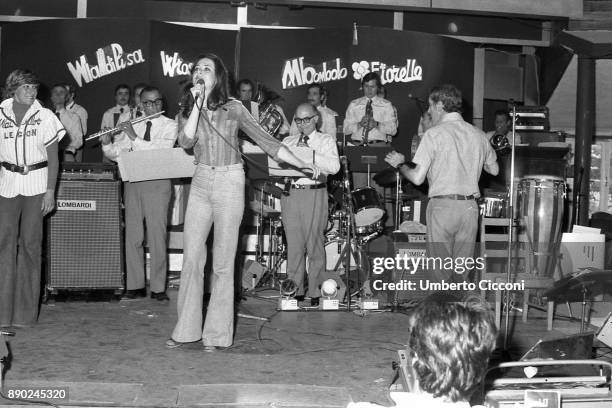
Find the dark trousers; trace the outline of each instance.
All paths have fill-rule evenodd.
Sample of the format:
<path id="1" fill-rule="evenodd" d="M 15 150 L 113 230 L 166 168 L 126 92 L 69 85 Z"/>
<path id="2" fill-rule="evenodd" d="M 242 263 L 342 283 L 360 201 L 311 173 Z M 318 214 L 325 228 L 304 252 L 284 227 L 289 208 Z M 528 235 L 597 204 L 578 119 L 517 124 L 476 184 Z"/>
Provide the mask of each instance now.
<path id="1" fill-rule="evenodd" d="M 41 282 L 41 263 L 43 220 L 41 208 L 43 194 L 34 196 L 18 196 L 11 198 L 0 197 L 0 326 L 8 327 L 14 324 L 21 325 L 33 324 L 37 319 Z"/>

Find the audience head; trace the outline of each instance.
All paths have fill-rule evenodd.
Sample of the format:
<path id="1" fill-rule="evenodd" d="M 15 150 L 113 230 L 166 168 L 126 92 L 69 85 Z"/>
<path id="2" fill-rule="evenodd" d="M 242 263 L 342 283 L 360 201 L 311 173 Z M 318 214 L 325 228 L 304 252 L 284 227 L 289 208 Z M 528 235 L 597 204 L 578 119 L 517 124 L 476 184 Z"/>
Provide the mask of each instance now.
<path id="1" fill-rule="evenodd" d="M 486 306 L 478 302 L 452 303 L 439 298 L 430 297 L 417 306 L 411 313 L 408 346 L 413 355 L 413 368 L 419 383 L 420 389 L 436 397 L 440 397 L 453 402 L 462 401 L 469 401 L 471 395 L 482 380 L 487 369 L 489 358 L 495 346 L 497 331 L 493 317 Z"/>
<path id="2" fill-rule="evenodd" d="M 24 104 L 31 105 L 36 99 L 40 82 L 36 75 L 29 70 L 20 69 L 16 69 L 9 74 L 5 83 L 5 94 L 6 98 L 13 98 L 16 102 Z"/>

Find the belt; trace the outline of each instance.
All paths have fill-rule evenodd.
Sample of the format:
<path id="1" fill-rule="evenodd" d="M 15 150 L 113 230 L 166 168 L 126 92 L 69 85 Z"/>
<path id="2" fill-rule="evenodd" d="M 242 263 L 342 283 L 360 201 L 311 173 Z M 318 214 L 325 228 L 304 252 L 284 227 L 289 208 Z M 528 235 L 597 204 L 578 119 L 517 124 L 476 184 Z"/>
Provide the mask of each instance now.
<path id="1" fill-rule="evenodd" d="M 474 195 L 464 195 L 452 194 L 448 194 L 446 195 L 441 195 L 430 197 L 433 199 L 443 199 L 462 200 L 475 200 L 477 197 Z"/>
<path id="2" fill-rule="evenodd" d="M 30 165 L 20 166 L 10 163 L 6 162 L 2 162 L 1 165 L 3 167 L 7 170 L 25 175 L 31 171 L 47 167 L 49 162 L 43 161 L 41 162 Z"/>
<path id="3" fill-rule="evenodd" d="M 292 182 L 291 187 L 293 189 L 320 189 L 326 187 L 326 184 L 324 183 L 312 184 L 293 184 Z"/>

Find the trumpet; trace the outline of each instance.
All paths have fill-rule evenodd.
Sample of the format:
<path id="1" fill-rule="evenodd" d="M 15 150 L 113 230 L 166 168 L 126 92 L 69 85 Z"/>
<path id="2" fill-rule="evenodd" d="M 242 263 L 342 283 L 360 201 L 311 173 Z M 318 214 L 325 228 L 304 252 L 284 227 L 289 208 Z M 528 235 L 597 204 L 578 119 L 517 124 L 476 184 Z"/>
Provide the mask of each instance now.
<path id="1" fill-rule="evenodd" d="M 88 141 L 102 136 L 106 134 L 116 132 L 119 128 L 119 126 L 116 126 L 116 127 L 100 131 L 86 138 L 85 141 Z M 150 119 L 154 118 L 164 113 L 165 111 L 163 111 L 163 110 L 159 112 L 151 115 L 140 117 L 129 121 L 132 125 Z"/>

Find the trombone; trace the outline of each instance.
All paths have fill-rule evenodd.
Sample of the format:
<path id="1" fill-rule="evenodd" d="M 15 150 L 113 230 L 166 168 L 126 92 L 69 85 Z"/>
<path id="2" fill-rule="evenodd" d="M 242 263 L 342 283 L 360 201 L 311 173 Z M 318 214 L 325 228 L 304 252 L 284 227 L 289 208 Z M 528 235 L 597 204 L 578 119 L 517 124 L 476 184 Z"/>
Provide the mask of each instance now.
<path id="1" fill-rule="evenodd" d="M 102 136 L 106 134 L 116 132 L 119 128 L 119 126 L 116 126 L 116 127 L 104 130 L 98 132 L 93 134 L 85 139 L 85 142 Z M 159 112 L 154 114 L 142 117 L 137 118 L 130 121 L 129 121 L 132 125 L 141 122 L 158 116 L 164 113 L 165 111 L 163 111 L 163 110 Z"/>

